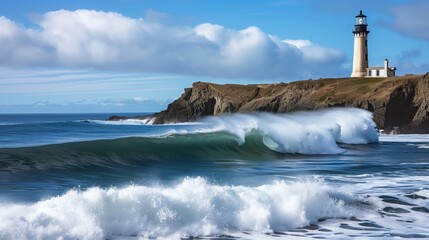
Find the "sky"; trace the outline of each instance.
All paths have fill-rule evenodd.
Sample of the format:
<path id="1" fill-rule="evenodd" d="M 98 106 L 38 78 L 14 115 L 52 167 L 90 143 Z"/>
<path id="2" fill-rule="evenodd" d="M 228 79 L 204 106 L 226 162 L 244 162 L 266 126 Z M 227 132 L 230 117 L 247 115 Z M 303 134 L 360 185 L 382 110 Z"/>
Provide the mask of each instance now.
<path id="1" fill-rule="evenodd" d="M 182 94 L 184 88 L 191 87 L 193 82 L 201 81 L 219 83 L 251 84 L 350 76 L 352 67 L 355 17 L 361 9 L 367 15 L 370 32 L 368 40 L 370 66 L 382 66 L 385 58 L 389 59 L 391 66 L 397 67 L 397 75 L 411 74 L 425 74 L 429 69 L 429 0 L 227 0 L 72 0 L 40 0 L 36 1 L 20 0 L 9 1 L 0 0 L 0 113 L 151 112 L 163 110 L 172 101 Z"/>

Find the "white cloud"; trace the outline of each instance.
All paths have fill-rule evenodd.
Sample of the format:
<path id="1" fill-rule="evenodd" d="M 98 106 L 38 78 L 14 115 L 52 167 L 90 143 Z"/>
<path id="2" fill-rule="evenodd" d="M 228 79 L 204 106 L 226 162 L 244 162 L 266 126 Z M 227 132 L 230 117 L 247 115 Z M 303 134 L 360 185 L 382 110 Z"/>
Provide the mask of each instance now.
<path id="1" fill-rule="evenodd" d="M 53 61 L 53 50 L 51 45 L 41 36 L 40 32 L 31 29 L 27 29 L 8 19 L 0 15 L 0 64 L 6 66 L 22 66 L 34 64 L 38 62 L 42 62 Z"/>
<path id="2" fill-rule="evenodd" d="M 328 63 L 334 59 L 342 59 L 343 56 L 344 58 L 344 53 L 342 50 L 330 48 L 323 47 L 319 45 L 315 44 L 308 40 L 284 40 L 283 42 L 288 44 L 293 45 L 299 49 L 303 54 L 303 57 L 306 62 L 313 63 L 321 63 L 326 62 Z"/>
<path id="3" fill-rule="evenodd" d="M 36 29 L 24 27 L 4 17 L 0 17 L 0 64 L 7 67 L 28 66 L 78 68 L 76 69 L 117 70 L 182 74 L 232 78 L 298 78 L 310 75 L 321 76 L 338 73 L 345 58 L 345 53 L 340 50 L 323 47 L 306 40 L 282 40 L 267 34 L 257 27 L 251 27 L 241 30 L 228 29 L 222 26 L 208 23 L 201 24 L 195 27 L 179 26 L 170 26 L 154 21 L 130 18 L 117 13 L 86 10 L 73 11 L 61 10 L 42 14 L 35 23 L 40 27 Z"/>
<path id="4" fill-rule="evenodd" d="M 148 100 L 147 98 L 138 97 L 134 97 L 133 100 L 137 102 L 142 102 Z"/>

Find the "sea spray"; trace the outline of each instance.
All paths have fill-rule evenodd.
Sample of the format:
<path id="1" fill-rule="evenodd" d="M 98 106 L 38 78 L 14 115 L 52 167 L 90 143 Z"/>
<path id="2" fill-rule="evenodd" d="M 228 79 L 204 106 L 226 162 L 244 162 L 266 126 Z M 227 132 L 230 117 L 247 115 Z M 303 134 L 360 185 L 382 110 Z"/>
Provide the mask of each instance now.
<path id="1" fill-rule="evenodd" d="M 260 131 L 264 136 L 264 143 L 273 150 L 286 153 L 317 154 L 337 154 L 345 151 L 337 145 L 337 143 L 356 144 L 364 144 L 378 142 L 378 133 L 376 130 L 376 126 L 372 119 L 372 114 L 365 110 L 349 108 L 334 108 L 308 112 L 300 112 L 281 114 L 263 113 L 241 114 L 235 114 L 219 117 L 210 117 L 202 120 L 202 122 L 214 125 L 213 130 L 221 131 L 225 131 L 236 137 L 239 143 L 244 143 L 246 135 L 255 130 Z"/>
<path id="2" fill-rule="evenodd" d="M 30 204 L 1 204 L 0 209 L 0 239 L 56 239 L 61 238 L 70 239 L 103 239 L 118 236 L 164 237 L 173 235 L 185 237 L 192 236 L 210 236 L 235 231 L 271 232 L 306 226 L 322 218 L 344 218 L 355 216 L 366 209 L 357 208 L 359 200 L 343 193 L 339 194 L 322 181 L 314 179 L 292 182 L 279 181 L 255 187 L 228 185 L 224 186 L 211 184 L 205 179 L 200 177 L 191 178 L 187 177 L 180 182 L 169 186 L 150 186 L 132 185 L 121 188 L 112 188 L 104 189 L 96 187 L 85 190 L 71 190 L 62 195 Z"/>

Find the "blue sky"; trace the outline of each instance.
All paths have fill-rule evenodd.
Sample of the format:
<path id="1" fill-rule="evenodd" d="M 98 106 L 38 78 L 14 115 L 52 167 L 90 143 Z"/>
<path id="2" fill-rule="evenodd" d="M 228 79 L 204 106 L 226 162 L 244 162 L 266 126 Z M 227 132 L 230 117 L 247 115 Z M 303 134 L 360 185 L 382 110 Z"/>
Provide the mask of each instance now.
<path id="1" fill-rule="evenodd" d="M 32 1 L 2 1 L 0 12 L 0 113 L 55 112 L 150 112 L 162 110 L 195 81 L 249 84 L 349 76 L 352 62 L 354 16 L 362 9 L 367 16 L 370 30 L 369 41 L 369 61 L 371 66 L 382 65 L 384 58 L 389 58 L 391 65 L 396 66 L 400 75 L 408 73 L 423 74 L 429 70 L 429 1 L 415 0 L 379 0 L 264 0 L 240 0 L 226 1 L 204 0 L 98 0 L 94 1 L 74 0 L 46 0 Z"/>

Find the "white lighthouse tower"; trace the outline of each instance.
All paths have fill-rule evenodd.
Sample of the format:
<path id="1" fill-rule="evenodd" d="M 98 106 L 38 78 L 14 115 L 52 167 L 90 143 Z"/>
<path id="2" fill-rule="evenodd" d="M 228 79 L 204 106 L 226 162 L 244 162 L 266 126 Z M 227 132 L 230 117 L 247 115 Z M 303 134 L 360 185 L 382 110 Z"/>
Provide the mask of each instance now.
<path id="1" fill-rule="evenodd" d="M 355 30 L 353 31 L 354 35 L 354 50 L 353 65 L 353 69 L 351 77 L 365 77 L 367 72 L 368 64 L 368 43 L 367 38 L 369 33 L 366 17 L 360 10 L 360 14 L 356 16 Z"/>

